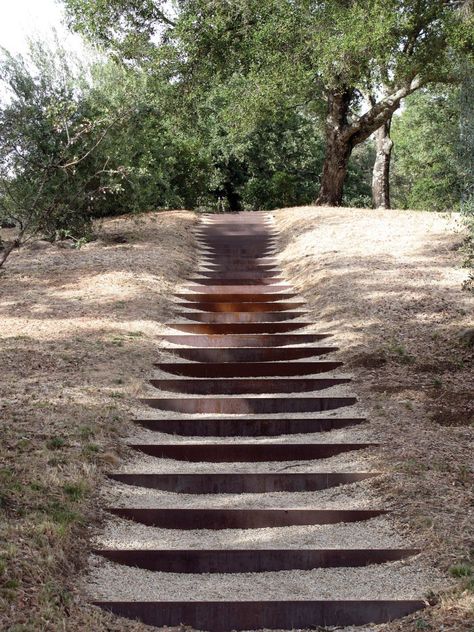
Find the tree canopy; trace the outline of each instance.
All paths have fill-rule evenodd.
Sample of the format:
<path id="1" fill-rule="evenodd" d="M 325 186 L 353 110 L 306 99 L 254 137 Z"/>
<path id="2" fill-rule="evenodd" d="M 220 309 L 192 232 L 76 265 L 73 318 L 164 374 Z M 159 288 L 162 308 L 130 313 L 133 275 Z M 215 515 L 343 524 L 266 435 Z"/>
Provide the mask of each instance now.
<path id="1" fill-rule="evenodd" d="M 319 203 L 341 204 L 350 155 L 355 146 L 363 142 L 392 116 L 403 99 L 422 87 L 434 82 L 458 81 L 460 59 L 470 55 L 474 48 L 474 19 L 464 3 L 454 0 L 333 0 L 326 2 L 302 0 L 227 0 L 181 0 L 172 4 L 152 1 L 137 3 L 133 0 L 111 0 L 100 2 L 66 0 L 72 25 L 95 41 L 99 41 L 123 59 L 141 63 L 148 62 L 156 70 L 164 73 L 178 85 L 184 102 L 195 108 L 195 117 L 206 110 L 206 104 L 218 95 L 220 100 L 219 115 L 229 133 L 246 134 L 268 112 L 283 107 L 308 110 L 319 115 L 325 138 L 325 158 L 320 179 Z"/>

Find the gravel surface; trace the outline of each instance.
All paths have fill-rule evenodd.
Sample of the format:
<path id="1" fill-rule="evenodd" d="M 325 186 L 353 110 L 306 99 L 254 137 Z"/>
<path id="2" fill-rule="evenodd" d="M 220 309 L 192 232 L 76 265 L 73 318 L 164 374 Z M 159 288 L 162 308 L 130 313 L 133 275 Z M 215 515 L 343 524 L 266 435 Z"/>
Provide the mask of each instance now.
<path id="1" fill-rule="evenodd" d="M 337 509 L 342 507 L 347 508 L 373 508 L 379 507 L 375 493 L 363 482 L 354 483 L 312 492 L 287 492 L 228 494 L 188 494 L 167 492 L 117 483 L 105 485 L 104 491 L 104 502 L 110 506 L 161 508 L 169 507 L 198 508 L 204 507 L 209 508 L 304 508 Z"/>
<path id="2" fill-rule="evenodd" d="M 170 433 L 156 432 L 137 426 L 137 432 L 128 438 L 128 443 L 132 444 L 149 443 L 153 444 L 170 443 L 178 443 L 206 444 L 249 443 L 268 444 L 281 443 L 285 444 L 312 443 L 348 443 L 348 428 L 337 429 L 332 431 L 285 435 L 249 437 L 241 436 L 216 437 L 188 436 L 176 436 Z M 362 423 L 352 427 L 350 442 L 355 443 L 374 442 L 374 434 L 366 424 Z"/>
<path id="3" fill-rule="evenodd" d="M 442 581 L 436 572 L 428 576 L 419 570 L 416 562 L 397 562 L 381 565 L 373 565 L 362 568 L 326 568 L 307 571 L 300 570 L 256 573 L 216 574 L 182 574 L 155 572 L 114 564 L 96 558 L 97 566 L 93 567 L 89 577 L 90 587 L 94 587 L 94 598 L 108 600 L 225 600 L 229 598 L 233 600 L 324 599 L 419 599 L 425 597 L 427 593 L 439 587 Z"/>
<path id="4" fill-rule="evenodd" d="M 314 525 L 251 529 L 201 530 L 187 530 L 183 531 L 146 526 L 114 517 L 109 520 L 105 531 L 95 536 L 94 540 L 97 547 L 113 548 L 188 548 L 267 548 L 366 548 L 369 541 L 374 548 L 393 548 L 406 546 L 406 541 L 394 529 L 389 517 L 380 516 L 365 522 L 362 529 L 358 523 L 339 523 L 332 525 Z"/>
<path id="5" fill-rule="evenodd" d="M 119 471 L 126 472 L 157 473 L 202 472 L 282 472 L 286 471 L 297 472 L 347 472 L 356 471 L 360 472 L 369 471 L 374 468 L 369 467 L 369 461 L 362 458 L 362 450 L 339 455 L 325 459 L 319 459 L 304 461 L 280 461 L 247 463 L 243 462 L 229 463 L 221 463 L 197 462 L 191 464 L 187 462 L 168 459 L 160 459 L 146 455 L 138 455 L 136 459 L 131 460 Z"/>

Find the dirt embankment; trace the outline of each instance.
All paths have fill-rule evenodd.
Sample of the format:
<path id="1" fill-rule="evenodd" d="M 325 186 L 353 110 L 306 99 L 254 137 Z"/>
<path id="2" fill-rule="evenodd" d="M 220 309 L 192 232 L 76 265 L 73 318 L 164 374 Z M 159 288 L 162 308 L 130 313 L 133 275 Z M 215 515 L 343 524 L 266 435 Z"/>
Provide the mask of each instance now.
<path id="1" fill-rule="evenodd" d="M 299 208 L 275 211 L 276 226 L 281 231 L 280 246 L 282 264 L 289 280 L 308 302 L 311 317 L 323 330 L 333 332 L 340 349 L 339 356 L 354 373 L 354 388 L 367 410 L 371 427 L 382 444 L 376 465 L 385 475 L 374 484 L 408 540 L 426 550 L 427 562 L 460 579 L 454 594 L 432 597 L 438 605 L 413 619 L 383 627 L 386 631 L 423 629 L 458 632 L 472 630 L 474 582 L 470 547 L 474 541 L 473 489 L 474 381 L 473 361 L 474 350 L 463 345 L 458 336 L 465 328 L 474 326 L 474 303 L 472 295 L 460 288 L 467 275 L 459 249 L 464 239 L 459 217 L 423 212 L 377 211 L 358 209 Z"/>
<path id="2" fill-rule="evenodd" d="M 70 632 L 137 631 L 150 628 L 134 623 L 122 623 L 88 606 L 77 591 L 77 580 L 89 553 L 89 537 L 101 519 L 96 500 L 97 491 L 103 480 L 103 473 L 121 457 L 120 437 L 129 432 L 135 398 L 155 358 L 163 322 L 170 318 L 169 298 L 176 285 L 195 268 L 196 254 L 191 229 L 197 220 L 194 213 L 174 211 L 105 220 L 99 228 L 99 239 L 78 250 L 43 244 L 20 250 L 11 256 L 0 279 L 0 362 L 2 378 L 0 384 L 0 629 L 12 632 Z"/>

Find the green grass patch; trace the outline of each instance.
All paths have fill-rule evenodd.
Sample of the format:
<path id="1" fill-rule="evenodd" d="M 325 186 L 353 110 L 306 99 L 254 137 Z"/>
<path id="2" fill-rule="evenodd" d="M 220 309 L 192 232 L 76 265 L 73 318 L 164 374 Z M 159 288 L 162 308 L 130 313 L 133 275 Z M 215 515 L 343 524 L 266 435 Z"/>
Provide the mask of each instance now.
<path id="1" fill-rule="evenodd" d="M 472 564 L 468 562 L 463 562 L 458 564 L 454 565 L 450 568 L 450 575 L 461 581 L 461 589 L 469 592 L 474 594 L 474 568 Z"/>
<path id="2" fill-rule="evenodd" d="M 47 442 L 46 446 L 47 445 L 48 449 L 53 450 L 59 449 L 63 448 L 66 444 L 66 440 L 62 437 L 57 436 L 50 438 Z"/>
<path id="3" fill-rule="evenodd" d="M 462 564 L 455 565 L 450 568 L 450 573 L 453 577 L 458 578 L 462 578 L 471 577 L 473 574 L 473 567 L 468 563 L 460 563 Z"/>
<path id="4" fill-rule="evenodd" d="M 84 440 L 88 440 L 95 435 L 95 430 L 92 428 L 88 426 L 81 426 L 79 429 L 79 437 Z"/>
<path id="5" fill-rule="evenodd" d="M 388 352 L 392 355 L 396 356 L 399 362 L 403 364 L 411 364 L 415 363 L 415 357 L 409 354 L 404 345 L 394 340 L 387 348 Z"/>
<path id="6" fill-rule="evenodd" d="M 46 512 L 49 516 L 56 524 L 64 526 L 68 526 L 72 524 L 77 522 L 81 522 L 81 517 L 76 511 L 72 510 L 68 504 L 59 502 L 60 501 L 55 501 L 47 505 Z"/>
<path id="7" fill-rule="evenodd" d="M 63 490 L 67 497 L 71 500 L 75 502 L 79 501 L 85 496 L 88 490 L 88 486 L 82 481 L 77 483 L 68 483 L 63 486 Z"/>

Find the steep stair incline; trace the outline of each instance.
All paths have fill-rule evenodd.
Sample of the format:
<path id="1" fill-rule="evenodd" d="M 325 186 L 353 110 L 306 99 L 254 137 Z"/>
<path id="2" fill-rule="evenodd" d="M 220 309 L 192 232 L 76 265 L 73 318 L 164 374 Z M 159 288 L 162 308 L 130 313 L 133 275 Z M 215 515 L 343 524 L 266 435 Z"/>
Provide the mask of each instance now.
<path id="1" fill-rule="evenodd" d="M 98 579 L 92 591 L 99 595 L 94 602 L 106 610 L 156 626 L 176 626 L 181 624 L 212 632 L 267 629 L 303 629 L 385 622 L 424 607 L 423 600 L 409 596 L 416 592 L 416 580 L 403 563 L 418 552 L 400 546 L 398 539 L 387 532 L 387 512 L 373 501 L 365 482 L 378 473 L 359 470 L 358 455 L 377 446 L 367 438 L 366 421 L 353 394 L 349 390 L 351 377 L 338 372 L 343 363 L 329 359 L 336 348 L 327 333 L 318 331 L 308 318 L 302 301 L 284 278 L 275 254 L 276 234 L 269 217 L 260 212 L 203 216 L 198 235 L 203 257 L 197 274 L 175 294 L 180 319 L 168 325 L 172 331 L 162 339 L 166 359 L 156 363 L 156 374 L 150 382 L 150 395 L 141 402 L 150 411 L 136 419 L 137 435 L 130 441 L 138 460 L 110 476 L 117 489 L 108 508 L 116 522 L 97 550 Z"/>

